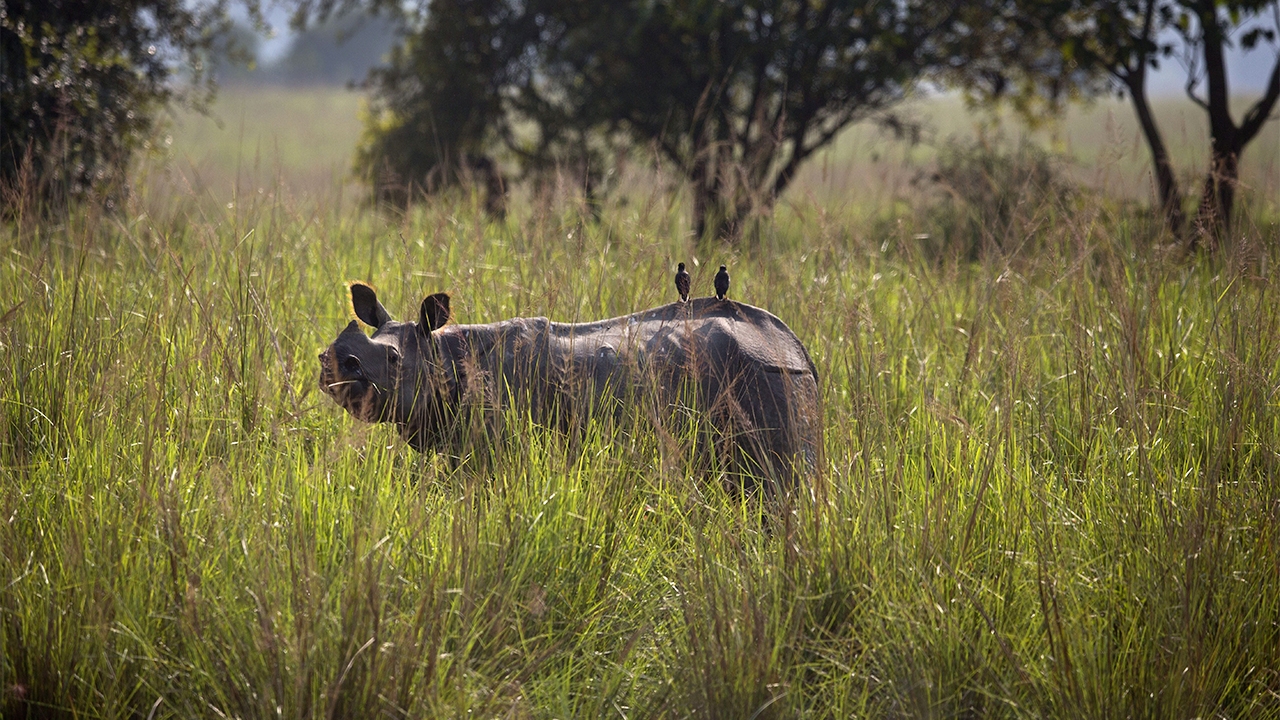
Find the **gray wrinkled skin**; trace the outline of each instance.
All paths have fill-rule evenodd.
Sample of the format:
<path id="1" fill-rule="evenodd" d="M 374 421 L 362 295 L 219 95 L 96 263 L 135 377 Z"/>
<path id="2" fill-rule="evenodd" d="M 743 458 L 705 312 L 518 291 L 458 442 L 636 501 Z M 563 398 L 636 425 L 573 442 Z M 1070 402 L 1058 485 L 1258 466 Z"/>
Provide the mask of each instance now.
<path id="1" fill-rule="evenodd" d="M 440 294 L 426 298 L 417 323 L 392 321 L 368 287 L 352 285 L 353 306 L 359 318 L 377 328 L 370 338 L 353 320 L 320 356 L 320 387 L 352 415 L 367 422 L 393 422 L 412 448 L 460 455 L 467 440 L 480 434 L 492 440 L 502 437 L 503 409 L 514 408 L 542 425 L 572 433 L 584 427 L 588 418 L 620 421 L 633 412 L 678 436 L 677 424 L 694 419 L 727 469 L 789 483 L 796 474 L 815 468 L 822 448 L 818 377 L 806 349 L 783 322 L 764 310 L 730 300 L 698 298 L 607 320 L 574 324 L 553 322 L 545 318 L 519 318 L 481 325 L 448 325 L 448 296 Z"/>

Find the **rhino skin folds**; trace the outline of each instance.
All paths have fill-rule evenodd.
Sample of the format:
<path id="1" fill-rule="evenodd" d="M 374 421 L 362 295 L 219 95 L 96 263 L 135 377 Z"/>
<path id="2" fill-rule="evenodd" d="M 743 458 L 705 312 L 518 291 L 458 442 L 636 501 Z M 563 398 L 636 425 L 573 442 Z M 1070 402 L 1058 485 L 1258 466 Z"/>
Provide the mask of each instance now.
<path id="1" fill-rule="evenodd" d="M 368 422 L 393 422 L 411 447 L 460 456 L 479 435 L 491 441 L 503 438 L 504 409 L 516 409 L 536 422 L 574 435 L 592 418 L 618 423 L 629 417 L 649 418 L 673 437 L 685 437 L 682 428 L 693 427 L 700 446 L 715 453 L 715 466 L 735 476 L 770 479 L 784 486 L 818 467 L 822 446 L 818 376 L 806 348 L 783 322 L 765 310 L 731 300 L 697 298 L 611 319 L 585 323 L 561 323 L 538 317 L 471 325 L 449 325 L 449 296 L 440 292 L 424 299 L 417 322 L 393 321 L 369 286 L 353 284 L 350 291 L 356 316 L 376 330 L 370 337 L 353 320 L 320 355 L 322 390 L 354 416 Z"/>

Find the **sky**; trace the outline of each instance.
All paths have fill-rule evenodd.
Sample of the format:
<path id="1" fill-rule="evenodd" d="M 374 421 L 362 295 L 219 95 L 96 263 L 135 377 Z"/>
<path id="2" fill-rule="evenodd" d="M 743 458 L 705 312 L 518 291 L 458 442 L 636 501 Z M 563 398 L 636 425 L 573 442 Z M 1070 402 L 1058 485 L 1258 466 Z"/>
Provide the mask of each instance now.
<path id="1" fill-rule="evenodd" d="M 1269 79 L 1269 73 L 1276 63 L 1277 46 L 1260 41 L 1251 51 L 1242 50 L 1238 43 L 1229 48 L 1226 56 L 1228 72 L 1228 86 L 1233 94 L 1239 93 L 1262 94 Z M 1158 71 L 1149 76 L 1149 94 L 1153 97 L 1181 96 L 1185 94 L 1186 66 L 1175 56 L 1164 61 Z M 1200 83 L 1200 95 L 1203 96 L 1204 83 Z M 1263 23 L 1275 28 L 1275 21 Z"/>

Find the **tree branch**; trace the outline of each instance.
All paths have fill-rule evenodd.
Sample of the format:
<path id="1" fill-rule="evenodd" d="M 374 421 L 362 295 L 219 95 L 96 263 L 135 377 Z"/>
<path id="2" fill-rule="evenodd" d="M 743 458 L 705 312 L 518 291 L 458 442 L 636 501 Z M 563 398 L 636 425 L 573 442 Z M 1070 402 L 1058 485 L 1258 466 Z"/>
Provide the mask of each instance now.
<path id="1" fill-rule="evenodd" d="M 1185 92 L 1191 101 L 1208 113 L 1211 112 L 1208 102 L 1195 95 L 1195 88 L 1199 84 L 1197 56 L 1194 48 L 1197 44 L 1206 42 L 1205 34 L 1206 30 L 1202 24 L 1199 43 L 1183 33 L 1186 49 L 1184 55 L 1187 59 L 1187 79 L 1185 87 Z"/>
<path id="2" fill-rule="evenodd" d="M 1207 112 L 1209 111 L 1209 104 L 1194 94 L 1195 86 L 1199 83 L 1193 71 L 1189 70 L 1188 75 L 1188 79 L 1185 88 L 1186 94 L 1192 102 Z"/>
<path id="3" fill-rule="evenodd" d="M 1280 55 L 1278 55 L 1272 70 L 1267 88 L 1263 96 L 1247 113 L 1239 129 L 1239 144 L 1241 148 L 1246 144 L 1257 134 L 1272 112 L 1280 95 Z"/>

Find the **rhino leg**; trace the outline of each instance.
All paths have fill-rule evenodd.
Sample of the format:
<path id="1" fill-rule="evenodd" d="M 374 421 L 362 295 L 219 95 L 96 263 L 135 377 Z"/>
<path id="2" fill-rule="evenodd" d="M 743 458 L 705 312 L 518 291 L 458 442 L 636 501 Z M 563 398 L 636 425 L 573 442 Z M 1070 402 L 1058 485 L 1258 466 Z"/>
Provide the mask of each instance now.
<path id="1" fill-rule="evenodd" d="M 765 492 L 789 491 L 795 487 L 798 479 L 816 469 L 821 440 L 816 436 L 818 404 L 817 386 L 811 374 L 759 368 L 745 370 L 718 389 L 718 396 L 711 404 L 712 416 L 717 427 L 719 448 L 717 454 L 734 475 L 742 478 L 743 490 L 756 490 L 758 481 L 763 481 Z"/>

